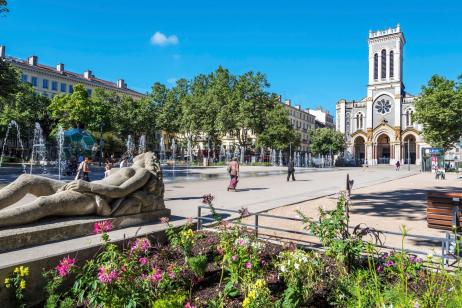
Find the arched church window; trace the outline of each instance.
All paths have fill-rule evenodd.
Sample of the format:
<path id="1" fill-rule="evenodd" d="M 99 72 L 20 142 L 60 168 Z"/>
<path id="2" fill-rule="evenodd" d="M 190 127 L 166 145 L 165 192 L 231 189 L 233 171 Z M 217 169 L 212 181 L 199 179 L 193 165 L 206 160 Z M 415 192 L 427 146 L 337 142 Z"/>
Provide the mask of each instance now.
<path id="1" fill-rule="evenodd" d="M 386 78 L 386 51 L 384 48 L 381 52 L 381 78 L 384 79 Z"/>
<path id="2" fill-rule="evenodd" d="M 376 52 L 374 55 L 374 79 L 378 79 L 378 55 Z"/>
<path id="3" fill-rule="evenodd" d="M 389 58 L 390 58 L 389 61 L 389 75 L 390 77 L 394 77 L 394 52 L 392 51 L 390 51 Z"/>

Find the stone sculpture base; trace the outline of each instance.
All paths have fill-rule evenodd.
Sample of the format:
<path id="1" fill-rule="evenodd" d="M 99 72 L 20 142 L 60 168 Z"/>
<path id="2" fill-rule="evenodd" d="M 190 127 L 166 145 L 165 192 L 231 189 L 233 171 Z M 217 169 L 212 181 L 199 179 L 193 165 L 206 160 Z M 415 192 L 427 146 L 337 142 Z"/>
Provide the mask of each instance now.
<path id="1" fill-rule="evenodd" d="M 23 248 L 31 246 L 64 240 L 93 234 L 93 225 L 97 222 L 108 220 L 112 223 L 113 229 L 117 229 L 159 221 L 159 217 L 169 217 L 171 212 L 170 209 L 164 209 L 153 211 L 130 215 L 115 217 L 84 216 L 80 217 L 45 219 L 36 223 L 15 227 L 0 229 L 0 253 L 7 251 Z"/>

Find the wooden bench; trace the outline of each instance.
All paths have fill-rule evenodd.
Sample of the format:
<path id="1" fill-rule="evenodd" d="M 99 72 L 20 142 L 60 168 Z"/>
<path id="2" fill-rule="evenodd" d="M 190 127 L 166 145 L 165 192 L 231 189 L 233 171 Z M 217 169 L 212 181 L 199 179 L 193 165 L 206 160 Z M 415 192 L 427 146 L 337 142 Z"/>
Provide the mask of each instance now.
<path id="1" fill-rule="evenodd" d="M 432 192 L 427 194 L 427 226 L 430 228 L 434 228 L 448 230 L 453 230 L 453 226 L 456 225 L 457 231 L 461 231 L 462 221 L 462 215 L 460 215 L 460 211 L 462 208 L 462 193 L 446 193 Z"/>

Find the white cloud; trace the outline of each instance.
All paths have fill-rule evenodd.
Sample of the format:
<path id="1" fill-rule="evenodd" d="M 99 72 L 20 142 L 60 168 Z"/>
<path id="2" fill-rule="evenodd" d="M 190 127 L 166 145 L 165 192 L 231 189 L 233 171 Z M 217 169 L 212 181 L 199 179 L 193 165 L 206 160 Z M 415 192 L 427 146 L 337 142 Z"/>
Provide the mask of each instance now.
<path id="1" fill-rule="evenodd" d="M 155 32 L 152 36 L 150 40 L 150 41 L 152 45 L 164 46 L 171 45 L 175 45 L 179 43 L 178 37 L 176 35 L 172 35 L 168 36 L 160 32 Z"/>

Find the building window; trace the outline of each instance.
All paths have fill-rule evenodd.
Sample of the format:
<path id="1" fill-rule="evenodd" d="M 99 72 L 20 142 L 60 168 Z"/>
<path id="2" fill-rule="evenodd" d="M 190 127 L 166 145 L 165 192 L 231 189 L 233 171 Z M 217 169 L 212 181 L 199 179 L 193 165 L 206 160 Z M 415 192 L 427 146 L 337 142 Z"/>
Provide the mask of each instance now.
<path id="1" fill-rule="evenodd" d="M 390 77 L 394 77 L 394 52 L 392 51 L 390 51 L 389 60 L 389 75 Z"/>
<path id="2" fill-rule="evenodd" d="M 24 74 L 22 74 L 21 77 L 21 81 L 23 82 L 27 82 L 28 80 L 28 75 Z"/>
<path id="3" fill-rule="evenodd" d="M 31 81 L 32 86 L 37 87 L 38 81 L 37 82 L 37 77 L 33 77 L 32 76 Z"/>
<path id="4" fill-rule="evenodd" d="M 61 83 L 61 92 L 66 92 L 66 86 L 68 86 L 64 83 Z"/>
<path id="5" fill-rule="evenodd" d="M 42 88 L 47 89 L 48 89 L 49 86 L 48 83 L 49 82 L 48 79 L 43 79 L 42 82 Z"/>
<path id="6" fill-rule="evenodd" d="M 384 48 L 381 52 L 381 78 L 384 79 L 386 78 L 386 51 Z"/>
<path id="7" fill-rule="evenodd" d="M 58 86 L 58 82 L 56 81 L 52 81 L 51 88 L 53 91 L 57 91 Z"/>
<path id="8" fill-rule="evenodd" d="M 378 55 L 376 52 L 374 55 L 374 79 L 377 80 L 378 78 Z"/>
<path id="9" fill-rule="evenodd" d="M 92 94 L 92 90 L 90 89 L 86 89 L 88 96 L 91 96 Z"/>
<path id="10" fill-rule="evenodd" d="M 69 93 L 73 93 L 73 85 L 69 85 Z"/>

